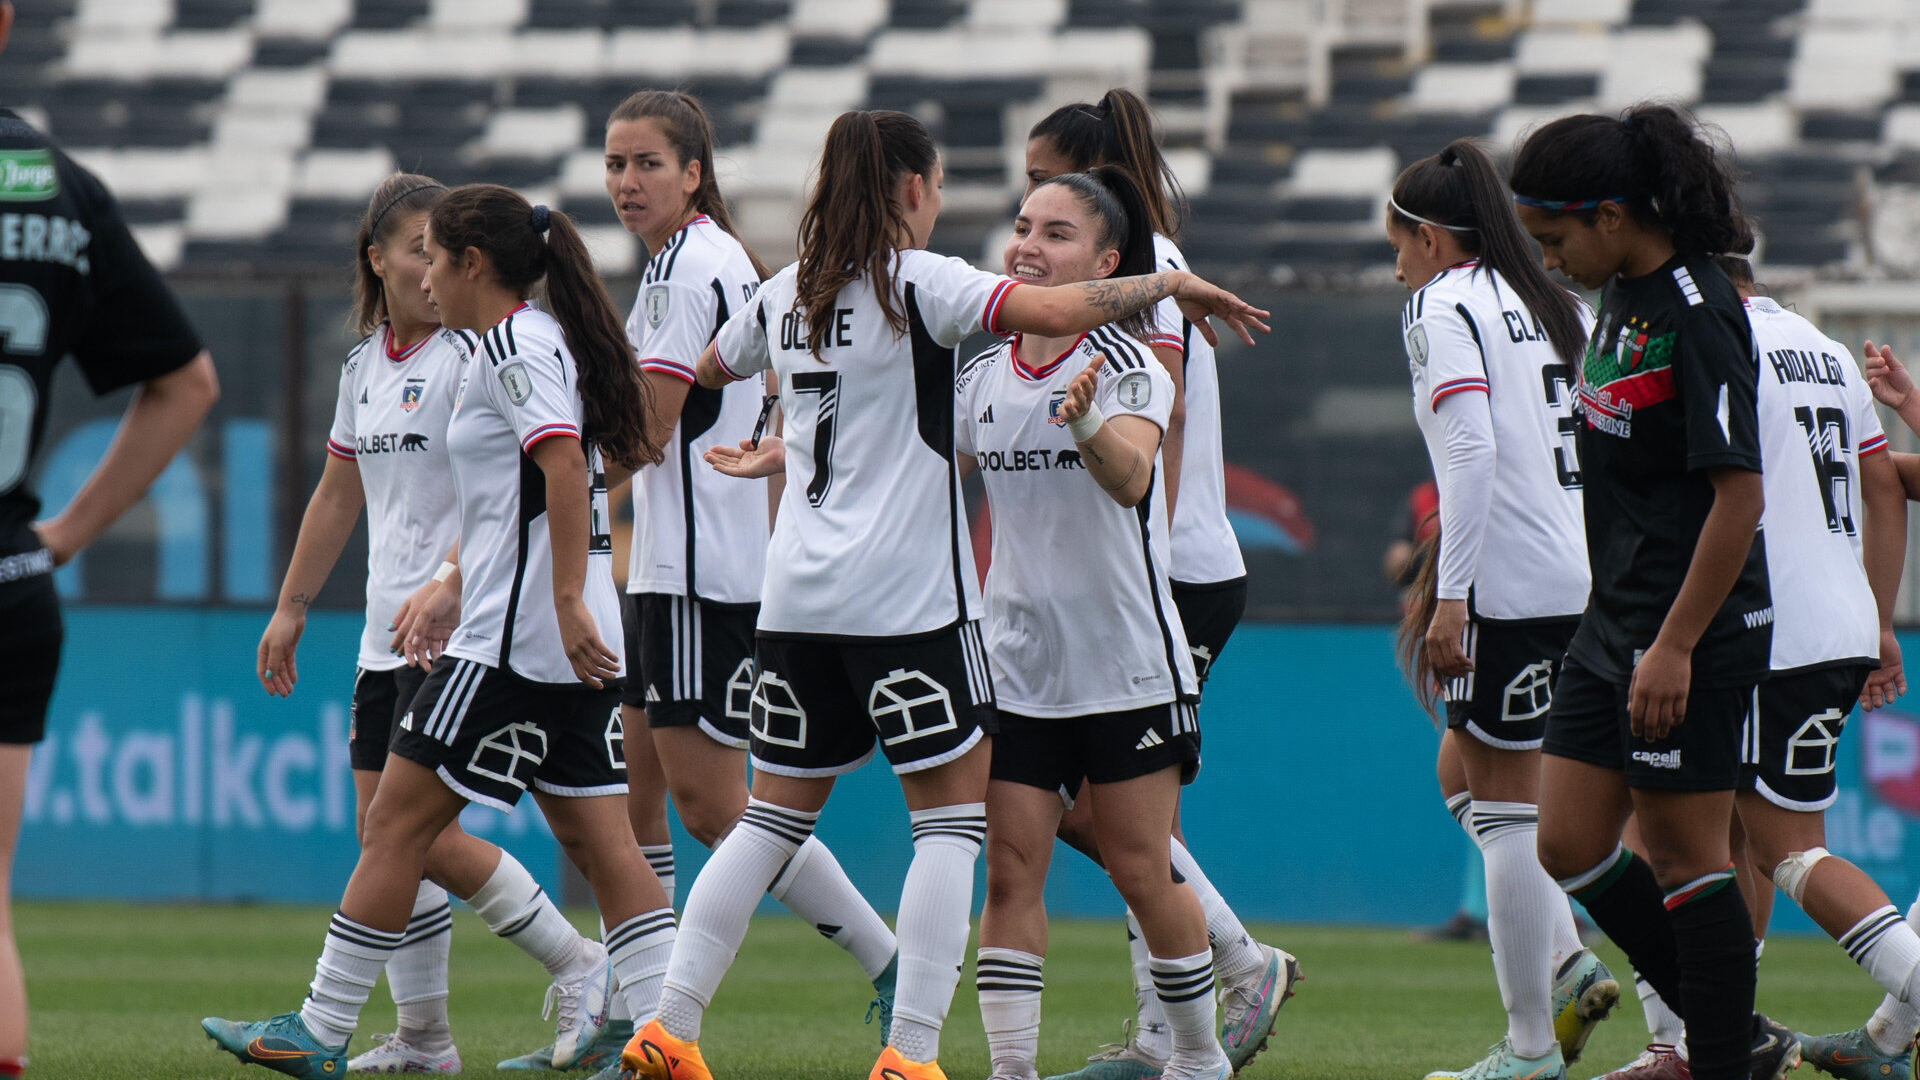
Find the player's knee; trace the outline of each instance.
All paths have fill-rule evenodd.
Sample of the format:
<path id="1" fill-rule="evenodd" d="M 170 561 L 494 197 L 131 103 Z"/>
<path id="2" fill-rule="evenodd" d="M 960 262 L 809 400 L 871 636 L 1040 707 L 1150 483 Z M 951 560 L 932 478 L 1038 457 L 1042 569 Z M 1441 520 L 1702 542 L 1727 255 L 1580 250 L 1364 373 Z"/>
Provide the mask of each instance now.
<path id="1" fill-rule="evenodd" d="M 1020 844 L 997 840 L 990 836 L 986 846 L 987 878 L 987 894 L 989 901 L 998 904 L 1030 902 L 1043 892 L 1048 862 L 1036 852 Z"/>
<path id="2" fill-rule="evenodd" d="M 1548 876 L 1558 881 L 1577 877 L 1596 865 L 1608 852 L 1594 853 L 1590 845 L 1575 842 L 1570 838 L 1550 833 L 1544 829 L 1538 834 L 1536 849 L 1538 860 Z"/>
<path id="3" fill-rule="evenodd" d="M 683 800 L 676 797 L 675 808 L 679 815 L 682 826 L 696 841 L 709 848 L 713 847 L 738 818 L 745 808 L 733 805 L 730 800 L 708 796 L 696 796 Z"/>
<path id="4" fill-rule="evenodd" d="M 1771 876 L 1776 885 L 1797 904 L 1801 904 L 1809 878 L 1815 865 L 1829 857 L 1830 853 L 1823 847 L 1813 847 L 1803 851 L 1792 852 L 1779 859 L 1771 870 Z"/>

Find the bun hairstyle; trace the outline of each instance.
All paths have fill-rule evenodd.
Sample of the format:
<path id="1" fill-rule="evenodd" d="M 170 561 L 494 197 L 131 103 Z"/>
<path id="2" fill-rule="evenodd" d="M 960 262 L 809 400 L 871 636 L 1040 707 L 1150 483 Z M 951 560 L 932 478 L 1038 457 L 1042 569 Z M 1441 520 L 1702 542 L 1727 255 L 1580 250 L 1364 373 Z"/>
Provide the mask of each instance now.
<path id="1" fill-rule="evenodd" d="M 1559 118 L 1526 137 L 1514 159 L 1509 184 L 1517 201 L 1552 212 L 1577 213 L 1590 222 L 1600 203 L 1618 201 L 1640 220 L 1670 232 L 1674 246 L 1683 255 L 1749 254 L 1754 248 L 1754 231 L 1735 194 L 1737 180 L 1731 150 L 1721 148 L 1717 134 L 1703 127 L 1692 114 L 1671 105 L 1640 102 L 1616 117 L 1587 114 Z"/>
<path id="2" fill-rule="evenodd" d="M 1543 328 L 1563 361 L 1578 364 L 1586 344 L 1577 299 L 1549 278 L 1515 217 L 1511 199 L 1491 158 L 1475 139 L 1458 139 L 1437 154 L 1413 163 L 1398 177 L 1389 200 L 1390 221 L 1411 233 L 1423 224 L 1448 232 L 1467 253 L 1476 256 L 1510 285 Z"/>
<path id="3" fill-rule="evenodd" d="M 618 104 L 608 117 L 607 124 L 646 119 L 654 120 L 678 157 L 682 167 L 697 160 L 700 165 L 700 181 L 690 201 L 696 209 L 737 240 L 741 238 L 731 219 L 728 207 L 718 188 L 713 159 L 714 136 L 711 122 L 699 99 L 681 91 L 643 90 L 634 93 Z M 772 273 L 750 249 L 744 250 L 762 281 Z"/>
<path id="4" fill-rule="evenodd" d="M 1028 139 L 1048 138 L 1055 152 L 1066 158 L 1074 172 L 1085 172 L 1106 164 L 1121 165 L 1139 179 L 1148 222 L 1154 231 L 1176 240 L 1188 212 L 1187 200 L 1176 176 L 1163 158 L 1154 130 L 1154 115 L 1144 100 L 1131 90 L 1113 87 L 1096 104 L 1076 103 L 1055 109 L 1030 129 Z"/>
<path id="5" fill-rule="evenodd" d="M 369 247 L 383 247 L 413 214 L 427 209 L 446 188 L 436 180 L 420 174 L 395 173 L 382 180 L 373 193 L 357 230 L 351 323 L 356 333 L 370 335 L 388 316 L 383 280 L 374 272 L 368 252 Z"/>
<path id="6" fill-rule="evenodd" d="M 1061 186 L 1072 192 L 1082 206 L 1095 220 L 1101 231 L 1097 243 L 1099 250 L 1116 249 L 1121 256 L 1110 277 L 1134 276 L 1154 273 L 1153 229 L 1147 223 L 1149 215 L 1140 186 L 1128 170 L 1118 165 L 1102 165 L 1085 172 L 1059 174 L 1036 186 L 1035 191 L 1047 186 Z M 1127 334 L 1145 340 L 1153 328 L 1152 309 L 1147 309 L 1114 321 Z"/>
<path id="7" fill-rule="evenodd" d="M 889 326 L 898 336 L 908 334 L 908 320 L 896 297 L 893 276 L 896 245 L 908 228 L 905 212 L 895 199 L 896 186 L 910 174 L 932 179 L 939 158 L 931 135 L 920 121 L 905 113 L 889 110 L 844 112 L 832 122 L 823 146 L 817 178 L 801 218 L 795 304 L 806 322 L 808 347 L 817 358 L 831 331 L 835 301 L 842 290 L 863 277 L 872 289 Z"/>
<path id="8" fill-rule="evenodd" d="M 595 444 L 609 460 L 632 470 L 661 459 L 660 442 L 646 430 L 650 402 L 633 350 L 578 231 L 567 215 L 531 205 L 518 193 L 500 185 L 472 184 L 448 190 L 433 203 L 429 225 L 433 240 L 459 262 L 474 248 L 486 254 L 500 283 L 527 297 L 544 278 L 546 306 L 561 327 L 577 366 L 584 418 L 582 438 Z"/>

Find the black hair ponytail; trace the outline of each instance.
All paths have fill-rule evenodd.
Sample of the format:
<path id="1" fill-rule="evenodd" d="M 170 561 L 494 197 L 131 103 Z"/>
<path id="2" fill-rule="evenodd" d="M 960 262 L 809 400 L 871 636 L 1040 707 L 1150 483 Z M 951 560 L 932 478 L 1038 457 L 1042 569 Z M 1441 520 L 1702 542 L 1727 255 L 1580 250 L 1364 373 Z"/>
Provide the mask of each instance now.
<path id="1" fill-rule="evenodd" d="M 1467 253 L 1473 254 L 1508 283 L 1545 330 L 1556 351 L 1566 363 L 1578 363 L 1586 344 L 1577 299 L 1547 276 L 1513 213 L 1511 201 L 1491 158 L 1475 139 L 1460 139 L 1448 144 L 1440 153 L 1413 163 L 1397 179 L 1388 206 L 1394 223 L 1410 231 L 1422 223 L 1449 232 Z"/>
<path id="2" fill-rule="evenodd" d="M 1111 88 L 1097 103 L 1075 103 L 1055 109 L 1030 129 L 1028 139 L 1047 138 L 1055 152 L 1065 158 L 1075 172 L 1088 172 L 1101 165 L 1118 165 L 1127 169 L 1138 181 L 1147 213 L 1141 220 L 1170 239 L 1176 239 L 1189 208 L 1181 185 L 1159 149 L 1152 110 L 1140 96 L 1127 88 Z"/>
<path id="3" fill-rule="evenodd" d="M 1103 165 L 1084 172 L 1064 173 L 1050 178 L 1034 188 L 1056 185 L 1069 189 L 1100 226 L 1099 246 L 1118 250 L 1120 258 L 1110 277 L 1126 277 L 1153 273 L 1156 265 L 1149 211 L 1140 185 L 1128 169 L 1117 165 Z M 1114 324 L 1130 335 L 1146 340 L 1152 328 L 1152 308 L 1117 319 Z"/>
<path id="4" fill-rule="evenodd" d="M 1735 194 L 1737 179 L 1731 148 L 1722 144 L 1723 137 L 1677 106 L 1644 102 L 1629 108 L 1617 118 L 1590 114 L 1559 118 L 1529 135 L 1516 153 L 1508 186 L 1523 201 L 1552 212 L 1580 214 L 1589 222 L 1599 202 L 1620 201 L 1642 220 L 1670 232 L 1675 249 L 1684 255 L 1749 254 L 1754 248 L 1754 231 Z"/>

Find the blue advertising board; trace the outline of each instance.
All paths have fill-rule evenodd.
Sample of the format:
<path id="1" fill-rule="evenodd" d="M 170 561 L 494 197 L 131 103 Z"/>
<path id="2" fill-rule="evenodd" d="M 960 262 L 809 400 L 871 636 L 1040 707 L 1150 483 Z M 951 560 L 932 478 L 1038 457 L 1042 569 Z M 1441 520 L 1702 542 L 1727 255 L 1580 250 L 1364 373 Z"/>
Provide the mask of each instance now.
<path id="1" fill-rule="evenodd" d="M 21 896 L 331 902 L 337 898 L 356 856 L 346 735 L 359 618 L 343 612 L 312 615 L 300 655 L 301 682 L 290 700 L 268 698 L 251 676 L 264 611 L 143 607 L 74 609 L 48 736 L 31 769 L 15 886 Z M 1459 897 L 1467 843 L 1439 801 L 1431 769 L 1437 736 L 1393 669 L 1390 630 L 1379 626 L 1247 625 L 1216 666 L 1202 713 L 1206 761 L 1183 806 L 1184 832 L 1209 876 L 1245 918 L 1287 921 L 1411 924 L 1440 921 Z M 1829 816 L 1829 847 L 1863 866 L 1903 906 L 1920 882 L 1906 845 L 1920 810 L 1920 715 L 1895 709 L 1853 719 L 1835 751 L 1842 794 Z M 904 807 L 891 773 L 875 764 L 841 781 L 818 831 L 878 909 L 892 910 L 911 852 Z M 513 816 L 471 807 L 462 820 L 470 830 L 513 851 L 549 889 L 559 891 L 559 854 L 531 798 Z M 1062 915 L 1111 915 L 1121 908 L 1103 874 L 1062 845 L 1049 886 L 1049 910 Z M 682 832 L 677 838 L 683 894 L 705 854 Z M 1782 903 L 1775 924 L 1783 931 L 1812 929 L 1803 916 Z"/>

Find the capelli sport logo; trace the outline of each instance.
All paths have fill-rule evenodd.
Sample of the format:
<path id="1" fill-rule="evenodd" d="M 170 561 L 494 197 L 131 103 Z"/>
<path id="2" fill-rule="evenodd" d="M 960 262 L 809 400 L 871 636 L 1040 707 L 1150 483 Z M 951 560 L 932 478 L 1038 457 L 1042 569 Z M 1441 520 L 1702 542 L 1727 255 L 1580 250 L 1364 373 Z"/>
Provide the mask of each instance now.
<path id="1" fill-rule="evenodd" d="M 1682 750 L 1677 749 L 1669 751 L 1661 752 L 1640 750 L 1631 753 L 1631 759 L 1657 769 L 1668 770 L 1678 770 L 1682 768 Z"/>
<path id="2" fill-rule="evenodd" d="M 41 201 L 57 195 L 60 189 L 58 176 L 51 151 L 46 149 L 0 151 L 0 201 Z"/>

